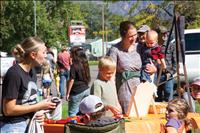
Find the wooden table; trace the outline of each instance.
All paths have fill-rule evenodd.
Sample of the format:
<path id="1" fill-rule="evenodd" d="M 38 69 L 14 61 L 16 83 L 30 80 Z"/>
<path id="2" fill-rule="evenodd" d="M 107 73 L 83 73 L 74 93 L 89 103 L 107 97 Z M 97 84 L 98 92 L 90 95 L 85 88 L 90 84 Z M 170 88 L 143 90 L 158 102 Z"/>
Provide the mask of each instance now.
<path id="1" fill-rule="evenodd" d="M 140 132 L 147 133 L 159 133 L 160 131 L 160 125 L 161 123 L 165 124 L 166 123 L 165 116 L 164 114 L 148 114 L 147 116 L 141 119 L 131 118 L 126 118 L 125 127 L 126 133 L 142 133 Z M 45 124 L 44 127 L 45 133 L 64 133 L 64 125 L 62 124 Z M 188 116 L 188 118 L 193 118 L 195 120 L 196 124 L 197 125 L 192 128 L 200 128 L 200 114 L 196 113 L 189 113 Z"/>

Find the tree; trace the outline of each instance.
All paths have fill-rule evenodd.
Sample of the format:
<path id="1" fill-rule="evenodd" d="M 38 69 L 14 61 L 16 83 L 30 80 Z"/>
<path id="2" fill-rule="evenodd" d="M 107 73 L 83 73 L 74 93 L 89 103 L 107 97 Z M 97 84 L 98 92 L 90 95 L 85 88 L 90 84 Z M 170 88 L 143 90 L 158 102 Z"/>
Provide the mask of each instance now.
<path id="1" fill-rule="evenodd" d="M 37 35 L 43 40 L 50 46 L 61 47 L 56 43 L 58 42 L 64 45 L 68 45 L 68 28 L 71 20 L 82 20 L 86 28 L 86 38 L 93 38 L 97 37 L 101 38 L 103 34 L 107 34 L 107 41 L 113 40 L 119 37 L 119 26 L 120 22 L 126 20 L 130 20 L 134 22 L 137 28 L 143 24 L 147 24 L 153 28 L 157 25 L 163 25 L 169 28 L 171 24 L 173 16 L 173 12 L 174 2 L 170 1 L 134 1 L 132 7 L 128 11 L 127 15 L 122 15 L 109 12 L 111 11 L 110 6 L 113 2 L 117 3 L 118 1 L 113 0 L 113 1 L 87 1 L 88 2 L 82 1 L 64 1 L 66 0 L 54 1 L 47 0 L 45 1 L 36 1 L 37 9 Z M 0 15 L 1 15 L 0 24 L 0 37 L 1 35 L 0 44 L 1 50 L 9 52 L 12 47 L 17 43 L 19 43 L 25 38 L 29 36 L 34 36 L 34 7 L 33 1 L 0 1 L 1 10 Z M 175 7 L 176 11 L 185 16 L 186 24 L 185 23 L 186 28 L 200 28 L 200 1 L 177 1 Z M 102 4 L 104 4 L 104 10 L 105 28 L 103 33 L 102 29 Z M 138 8 L 142 6 L 142 9 Z M 145 3 L 146 2 L 147 6 L 146 7 Z"/>
<path id="2" fill-rule="evenodd" d="M 54 46 L 58 48 L 60 48 L 59 47 L 56 42 L 59 42 L 63 44 L 63 45 L 67 45 L 68 37 L 67 32 L 68 34 L 68 28 L 70 21 L 75 19 L 78 20 L 84 20 L 84 15 L 81 13 L 80 8 L 80 4 L 75 4 L 71 2 L 65 1 L 36 1 L 37 9 L 37 36 L 38 36 L 43 40 L 50 46 Z M 33 5 L 34 7 L 33 1 L 3 1 L 5 2 L 1 2 L 1 14 L 1 28 L 0 32 L 1 38 L 1 50 L 9 52 L 12 47 L 17 43 L 19 43 L 25 38 L 29 36 L 34 36 L 34 18 Z"/>
<path id="3" fill-rule="evenodd" d="M 144 1 L 143 1 L 139 3 L 137 2 L 134 4 L 132 6 L 129 10 L 128 15 L 128 19 L 134 22 L 136 22 L 136 27 L 138 27 L 143 24 L 147 24 L 148 25 L 154 29 L 157 25 L 163 25 L 169 28 L 171 25 L 173 17 L 174 13 L 173 15 L 174 5 L 175 7 L 175 11 L 179 13 L 181 15 L 185 16 L 185 28 L 199 28 L 200 26 L 200 2 L 198 1 L 178 1 L 174 3 L 173 1 L 165 1 L 157 3 L 153 3 L 153 1 L 148 1 L 149 3 L 147 7 L 140 10 L 136 15 L 132 15 L 137 9 L 140 4 L 144 4 Z"/>
<path id="4" fill-rule="evenodd" d="M 200 28 L 200 2 L 198 1 L 177 1 L 176 4 L 176 8 L 175 8 L 178 13 L 181 13 L 179 14 L 185 16 L 185 23 L 186 23 L 185 25 L 186 29 L 189 28 Z"/>
<path id="5" fill-rule="evenodd" d="M 99 33 L 99 32 L 102 28 L 101 9 L 101 5 L 100 4 L 98 5 L 93 2 L 85 2 L 81 3 L 81 11 L 84 15 L 86 19 L 85 22 L 86 30 L 86 34 L 87 38 L 93 38 L 100 37 L 98 33 Z"/>
<path id="6" fill-rule="evenodd" d="M 23 39 L 28 36 L 32 36 L 34 32 L 33 27 L 33 10 L 30 9 L 33 9 L 33 4 L 32 2 L 22 1 L 17 2 L 15 1 L 5 1 L 3 7 L 4 7 L 1 11 L 1 29 L 0 33 L 2 38 L 2 43 L 1 41 L 2 50 L 9 51 L 14 44 L 18 43 Z"/>

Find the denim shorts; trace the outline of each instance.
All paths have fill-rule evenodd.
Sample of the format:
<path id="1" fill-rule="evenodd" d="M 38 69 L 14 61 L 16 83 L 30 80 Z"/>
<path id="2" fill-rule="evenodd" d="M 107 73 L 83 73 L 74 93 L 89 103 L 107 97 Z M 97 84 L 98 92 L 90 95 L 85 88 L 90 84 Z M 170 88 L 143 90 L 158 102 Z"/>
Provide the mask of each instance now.
<path id="1" fill-rule="evenodd" d="M 49 88 L 50 87 L 52 82 L 51 81 L 47 81 L 43 80 L 42 85 L 43 83 L 44 88 Z"/>
<path id="2" fill-rule="evenodd" d="M 9 122 L 5 122 L 7 123 L 1 122 L 0 123 L 0 132 L 3 133 L 25 133 L 28 126 L 26 122 L 27 121 L 22 121 L 20 122 L 15 123 Z"/>

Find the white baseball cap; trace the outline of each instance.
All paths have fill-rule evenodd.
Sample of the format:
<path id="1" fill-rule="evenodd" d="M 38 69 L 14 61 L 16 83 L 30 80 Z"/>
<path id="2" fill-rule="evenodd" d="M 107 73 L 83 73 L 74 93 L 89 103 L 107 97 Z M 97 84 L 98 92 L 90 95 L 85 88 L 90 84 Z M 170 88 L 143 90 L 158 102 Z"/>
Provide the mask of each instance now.
<path id="1" fill-rule="evenodd" d="M 94 113 L 100 111 L 102 109 L 103 109 L 104 106 L 103 103 L 100 98 L 94 95 L 90 95 L 88 96 L 83 99 L 82 100 L 79 106 L 79 108 L 81 112 L 81 113 L 85 114 L 90 113 Z"/>

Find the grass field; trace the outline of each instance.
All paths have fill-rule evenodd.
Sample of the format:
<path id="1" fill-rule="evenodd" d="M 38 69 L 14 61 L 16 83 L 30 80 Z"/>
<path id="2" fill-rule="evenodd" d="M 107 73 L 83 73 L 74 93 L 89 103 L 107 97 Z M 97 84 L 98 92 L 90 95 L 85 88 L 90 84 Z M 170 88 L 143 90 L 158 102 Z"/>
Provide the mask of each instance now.
<path id="1" fill-rule="evenodd" d="M 98 61 L 89 61 L 89 65 L 98 65 Z"/>
<path id="2" fill-rule="evenodd" d="M 67 102 L 66 102 L 62 104 L 62 117 L 63 119 L 68 117 L 68 106 Z"/>
<path id="3" fill-rule="evenodd" d="M 200 104 L 196 102 L 195 104 L 196 110 L 196 112 L 200 113 Z"/>

